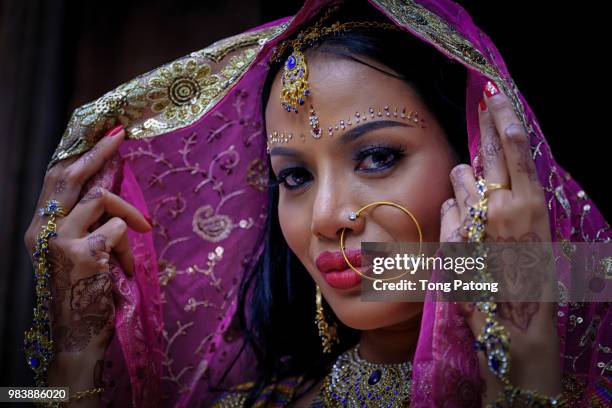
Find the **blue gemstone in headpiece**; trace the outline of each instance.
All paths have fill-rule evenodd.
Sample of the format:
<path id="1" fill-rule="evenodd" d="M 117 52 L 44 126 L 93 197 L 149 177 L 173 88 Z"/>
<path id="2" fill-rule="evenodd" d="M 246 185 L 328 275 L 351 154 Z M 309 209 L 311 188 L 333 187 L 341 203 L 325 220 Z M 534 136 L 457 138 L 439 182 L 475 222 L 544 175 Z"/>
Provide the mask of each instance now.
<path id="1" fill-rule="evenodd" d="M 297 62 L 295 57 L 296 56 L 292 55 L 287 59 L 286 66 L 287 68 L 292 69 L 294 68 Z"/>

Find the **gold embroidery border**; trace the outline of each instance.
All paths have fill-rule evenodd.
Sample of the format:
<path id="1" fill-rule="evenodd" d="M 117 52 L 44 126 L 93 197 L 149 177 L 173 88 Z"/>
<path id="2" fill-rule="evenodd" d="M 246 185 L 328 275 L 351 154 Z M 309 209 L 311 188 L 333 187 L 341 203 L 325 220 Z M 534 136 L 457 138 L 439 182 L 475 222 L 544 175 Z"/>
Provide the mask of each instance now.
<path id="1" fill-rule="evenodd" d="M 156 136 L 191 125 L 212 109 L 233 87 L 248 69 L 266 43 L 282 33 L 290 25 L 292 18 L 286 22 L 251 32 L 246 32 L 220 40 L 201 50 L 189 54 L 137 77 L 121 85 L 99 98 L 76 109 L 73 113 L 65 131 L 48 165 L 47 170 L 59 161 L 83 153 L 92 147 L 103 132 L 120 123 L 126 127 L 126 138 L 137 139 Z M 180 80 L 184 83 L 183 89 L 178 85 L 179 92 L 193 90 L 194 85 L 200 89 L 188 100 L 180 100 L 178 105 L 171 100 L 170 88 Z M 167 114 L 173 108 L 183 116 Z"/>
<path id="2" fill-rule="evenodd" d="M 369 0 L 391 14 L 396 22 L 408 30 L 418 33 L 439 49 L 448 57 L 458 59 L 470 66 L 495 83 L 510 98 L 515 112 L 530 135 L 536 135 L 526 115 L 523 104 L 518 95 L 518 89 L 511 77 L 507 83 L 496 66 L 492 65 L 471 42 L 439 16 L 413 0 Z"/>
<path id="3" fill-rule="evenodd" d="M 52 167 L 56 162 L 82 153 L 92 146 L 104 131 L 120 123 L 126 127 L 128 139 L 138 139 L 155 136 L 191 125 L 212 109 L 229 92 L 251 65 L 265 44 L 283 33 L 293 20 L 292 18 L 285 22 L 256 31 L 243 33 L 217 41 L 210 46 L 164 65 L 123 84 L 94 101 L 75 110 L 47 168 Z M 410 0 L 371 0 L 375 4 L 388 11 L 395 22 L 412 32 L 417 32 L 449 57 L 460 60 L 494 82 L 510 97 L 515 111 L 530 134 L 534 134 L 533 129 L 526 117 L 524 108 L 518 96 L 518 91 L 512 79 L 504 80 L 497 68 L 493 65 L 463 36 L 436 14 Z M 175 105 L 169 91 L 164 100 L 164 87 L 170 88 L 178 78 L 184 78 L 184 85 L 176 95 L 180 96 L 198 87 L 197 98 L 188 101 L 178 100 L 179 105 Z"/>

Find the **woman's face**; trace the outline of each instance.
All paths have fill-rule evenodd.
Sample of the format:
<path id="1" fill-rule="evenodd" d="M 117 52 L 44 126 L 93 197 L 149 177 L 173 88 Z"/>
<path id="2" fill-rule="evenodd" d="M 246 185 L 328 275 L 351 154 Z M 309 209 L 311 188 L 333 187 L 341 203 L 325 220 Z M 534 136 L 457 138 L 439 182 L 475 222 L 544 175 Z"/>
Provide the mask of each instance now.
<path id="1" fill-rule="evenodd" d="M 442 129 L 417 95 L 405 82 L 358 62 L 327 53 L 307 51 L 306 55 L 309 69 L 310 94 L 297 113 L 284 111 L 280 103 L 282 69 L 274 80 L 266 110 L 266 132 L 293 133 L 290 142 L 270 144 L 271 165 L 275 176 L 285 181 L 280 186 L 278 209 L 281 228 L 287 243 L 303 264 L 340 320 L 354 329 L 368 330 L 392 326 L 409 320 L 421 312 L 422 304 L 406 302 L 362 302 L 360 296 L 359 276 L 352 271 L 331 274 L 324 272 L 325 260 L 342 259 L 339 244 L 340 232 L 344 226 L 346 254 L 360 250 L 361 242 L 419 242 L 417 229 L 411 218 L 394 207 L 383 205 L 368 209 L 363 217 L 351 222 L 347 214 L 375 201 L 388 200 L 401 203 L 414 214 L 422 229 L 424 243 L 439 241 L 440 207 L 453 194 L 448 174 L 456 163 L 450 146 Z M 416 111 L 424 126 L 393 115 L 385 116 L 383 107 L 389 107 L 390 112 Z M 323 133 L 319 139 L 312 138 L 309 119 L 311 103 L 316 113 Z M 333 136 L 329 136 L 328 127 L 338 125 L 343 119 L 346 129 L 333 130 Z M 381 64 L 360 56 L 359 58 L 388 72 L 393 72 Z M 367 113 L 368 119 L 357 124 L 354 112 Z M 373 119 L 369 114 L 370 106 L 376 111 Z M 352 126 L 345 124 L 350 118 Z M 378 110 L 384 113 L 378 118 Z"/>

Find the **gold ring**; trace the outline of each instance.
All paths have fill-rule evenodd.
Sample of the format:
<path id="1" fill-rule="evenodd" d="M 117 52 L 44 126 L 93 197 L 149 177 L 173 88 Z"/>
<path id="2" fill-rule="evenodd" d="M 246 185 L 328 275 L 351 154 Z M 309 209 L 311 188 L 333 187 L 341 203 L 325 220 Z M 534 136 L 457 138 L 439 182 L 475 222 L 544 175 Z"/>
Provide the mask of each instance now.
<path id="1" fill-rule="evenodd" d="M 49 199 L 45 204 L 45 206 L 38 209 L 39 215 L 42 217 L 46 216 L 51 217 L 49 216 L 58 217 L 63 217 L 67 215 L 66 210 L 61 206 L 57 200 L 53 199 Z"/>
<path id="2" fill-rule="evenodd" d="M 487 183 L 485 193 L 488 192 L 499 189 L 507 189 L 509 190 L 511 186 L 509 184 L 495 183 Z"/>
<path id="3" fill-rule="evenodd" d="M 423 240 L 421 228 L 415 216 L 407 209 L 402 205 L 389 201 L 375 201 L 361 208 L 355 212 L 350 212 L 349 219 L 354 220 L 360 216 L 361 212 L 373 206 L 382 205 L 390 205 L 399 209 L 411 217 L 417 228 L 419 239 L 419 254 L 422 253 L 423 247 Z M 346 227 L 343 227 L 340 238 L 340 246 L 343 257 L 350 268 L 361 276 L 367 279 L 384 281 L 398 279 L 411 271 L 408 270 L 397 277 L 387 278 L 384 279 L 380 278 L 373 278 L 364 274 L 352 265 L 348 259 L 345 253 L 344 238 L 344 234 Z"/>
<path id="4" fill-rule="evenodd" d="M 510 187 L 510 185 L 509 184 L 495 183 L 488 183 L 487 186 L 487 190 L 502 189 L 509 189 Z"/>

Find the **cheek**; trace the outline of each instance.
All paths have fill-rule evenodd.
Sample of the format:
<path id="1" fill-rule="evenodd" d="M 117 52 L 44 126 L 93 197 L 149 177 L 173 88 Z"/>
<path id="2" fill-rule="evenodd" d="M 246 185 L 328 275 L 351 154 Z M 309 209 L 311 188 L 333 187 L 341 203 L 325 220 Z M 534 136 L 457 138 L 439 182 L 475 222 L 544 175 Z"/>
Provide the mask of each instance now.
<path id="1" fill-rule="evenodd" d="M 308 223 L 309 218 L 305 208 L 282 198 L 284 193 L 281 191 L 279 199 L 278 210 L 279 223 L 284 237 L 289 247 L 297 256 L 301 260 L 307 259 L 310 229 Z"/>
<path id="2" fill-rule="evenodd" d="M 402 188 L 397 189 L 398 199 L 407 204 L 407 208 L 415 217 L 421 228 L 424 242 L 435 242 L 439 241 L 440 225 L 440 209 L 443 202 L 452 196 L 452 186 L 450 182 L 449 175 L 453 165 L 452 156 L 434 150 L 430 152 L 426 151 L 419 153 L 400 175 Z M 393 236 L 399 241 L 418 242 L 418 233 L 414 222 L 411 217 L 403 213 L 396 212 L 396 218 L 385 223 L 393 229 Z"/>

